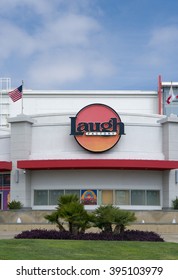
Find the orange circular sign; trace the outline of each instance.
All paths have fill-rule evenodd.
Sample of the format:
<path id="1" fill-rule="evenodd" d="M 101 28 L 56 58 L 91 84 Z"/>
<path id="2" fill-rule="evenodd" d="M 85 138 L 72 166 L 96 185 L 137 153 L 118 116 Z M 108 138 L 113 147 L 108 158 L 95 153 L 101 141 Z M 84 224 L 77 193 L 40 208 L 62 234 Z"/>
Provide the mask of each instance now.
<path id="1" fill-rule="evenodd" d="M 117 112 L 110 107 L 106 105 L 98 103 L 94 103 L 96 104 L 91 104 L 83 108 L 77 113 L 76 117 L 71 117 L 71 135 L 74 135 L 75 139 L 82 147 L 89 151 L 98 153 L 99 152 L 103 152 L 108 150 L 115 146 L 119 140 L 122 134 L 124 134 L 124 125 L 121 120 Z"/>

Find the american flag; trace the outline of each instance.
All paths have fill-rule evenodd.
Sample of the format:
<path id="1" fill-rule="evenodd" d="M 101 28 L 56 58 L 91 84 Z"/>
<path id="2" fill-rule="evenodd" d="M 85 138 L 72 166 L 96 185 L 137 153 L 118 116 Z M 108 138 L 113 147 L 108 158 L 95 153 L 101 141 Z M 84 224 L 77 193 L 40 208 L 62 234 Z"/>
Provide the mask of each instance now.
<path id="1" fill-rule="evenodd" d="M 9 93 L 9 97 L 13 100 L 11 101 L 15 102 L 22 98 L 22 85 L 20 86 L 14 90 L 10 92 Z"/>

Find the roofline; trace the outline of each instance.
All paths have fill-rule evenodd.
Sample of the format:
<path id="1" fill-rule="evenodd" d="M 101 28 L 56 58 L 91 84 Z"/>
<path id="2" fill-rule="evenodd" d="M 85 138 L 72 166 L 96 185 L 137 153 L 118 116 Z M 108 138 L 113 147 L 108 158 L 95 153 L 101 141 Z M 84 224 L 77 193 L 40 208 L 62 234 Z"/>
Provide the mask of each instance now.
<path id="1" fill-rule="evenodd" d="M 162 87 L 170 87 L 172 83 L 173 88 L 174 87 L 178 87 L 178 82 L 162 82 L 161 85 L 162 83 Z"/>
<path id="2" fill-rule="evenodd" d="M 23 92 L 23 94 L 28 96 L 29 95 L 49 95 L 47 94 L 54 95 L 95 95 L 136 95 L 157 95 L 157 91 L 131 90 L 40 90 L 24 89 Z M 2 92 L 3 94 L 7 94 L 7 91 L 3 90 Z"/>

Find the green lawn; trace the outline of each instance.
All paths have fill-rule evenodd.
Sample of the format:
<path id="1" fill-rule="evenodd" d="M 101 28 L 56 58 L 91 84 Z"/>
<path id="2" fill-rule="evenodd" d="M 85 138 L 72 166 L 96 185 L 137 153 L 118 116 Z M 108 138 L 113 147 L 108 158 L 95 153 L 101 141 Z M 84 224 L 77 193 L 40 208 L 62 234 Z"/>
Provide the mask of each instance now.
<path id="1" fill-rule="evenodd" d="M 0 240 L 0 260 L 178 260 L 178 243 L 158 242 L 143 242 L 121 241 L 81 241 L 57 240 L 17 239 L 13 239 L 9 240 Z"/>

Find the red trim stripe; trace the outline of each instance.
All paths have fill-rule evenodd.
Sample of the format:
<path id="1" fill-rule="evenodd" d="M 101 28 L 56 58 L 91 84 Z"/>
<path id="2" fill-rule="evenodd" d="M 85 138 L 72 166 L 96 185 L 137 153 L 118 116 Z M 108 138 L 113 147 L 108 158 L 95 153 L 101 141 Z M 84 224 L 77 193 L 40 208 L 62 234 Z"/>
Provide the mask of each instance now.
<path id="1" fill-rule="evenodd" d="M 178 161 L 160 160 L 150 160 L 128 159 L 65 159 L 61 160 L 53 159 L 49 159 L 45 160 L 19 160 L 17 163 L 17 167 L 21 169 L 39 170 L 56 169 L 124 169 L 143 170 L 147 169 L 148 170 L 165 170 L 178 169 Z"/>
<path id="2" fill-rule="evenodd" d="M 12 169 L 12 162 L 2 161 L 0 161 L 0 169 L 1 173 L 3 171 L 11 171 Z"/>

